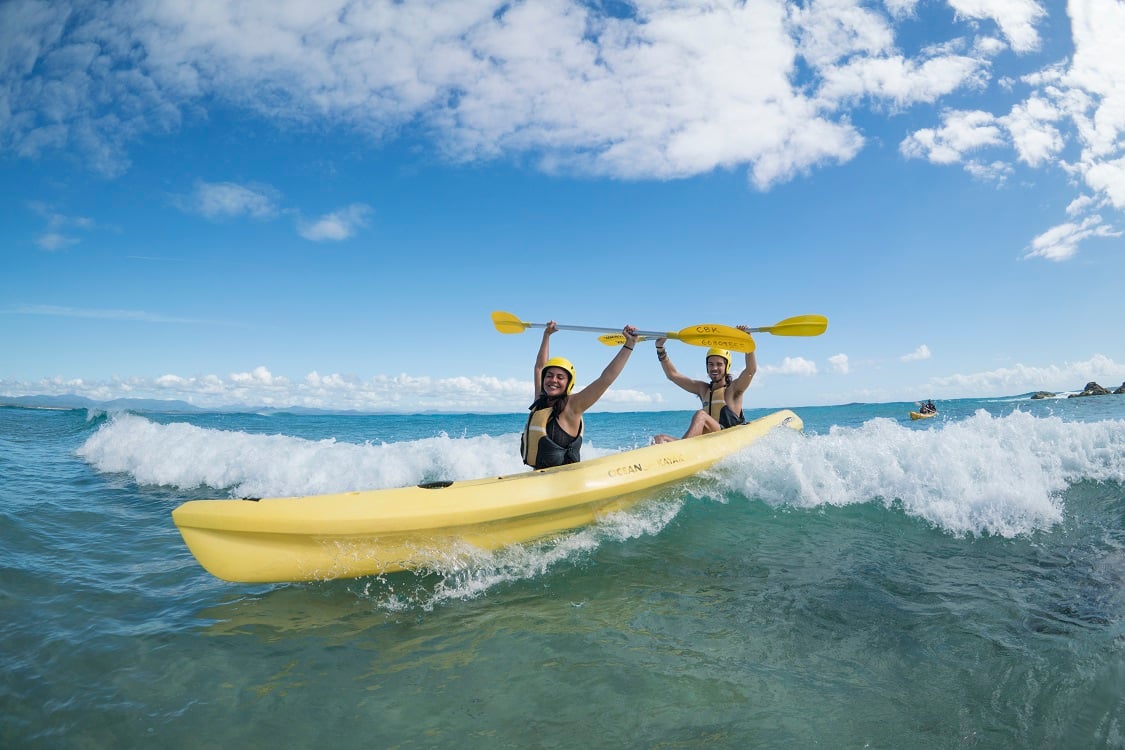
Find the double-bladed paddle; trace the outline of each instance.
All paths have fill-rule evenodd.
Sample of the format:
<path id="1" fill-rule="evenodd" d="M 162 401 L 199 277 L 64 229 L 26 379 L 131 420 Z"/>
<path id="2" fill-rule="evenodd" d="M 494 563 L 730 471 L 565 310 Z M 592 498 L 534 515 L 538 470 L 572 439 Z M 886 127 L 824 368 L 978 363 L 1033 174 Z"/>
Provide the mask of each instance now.
<path id="1" fill-rule="evenodd" d="M 707 347 L 719 347 L 745 353 L 754 351 L 755 343 L 750 335 L 736 328 L 719 324 L 701 324 L 685 328 L 675 332 L 637 331 L 638 338 L 658 338 L 665 337 L 679 340 L 692 345 Z M 546 323 L 529 323 L 521 320 L 513 314 L 501 311 L 496 311 L 491 314 L 494 325 L 499 332 L 505 334 L 521 333 L 530 328 L 546 328 Z M 616 341 L 613 345 L 623 345 L 626 340 L 620 329 L 600 327 L 565 325 L 556 325 L 556 329 L 561 330 L 616 334 Z M 610 336 L 604 336 L 599 339 L 608 344 Z"/>
<path id="2" fill-rule="evenodd" d="M 768 333 L 781 336 L 818 336 L 825 332 L 828 324 L 827 317 L 820 315 L 801 315 L 785 319 L 771 326 L 749 328 L 750 333 Z M 623 344 L 625 340 L 623 334 L 607 334 L 599 337 L 599 341 L 607 345 L 614 346 Z M 747 352 L 754 350 L 737 349 L 737 351 Z M 736 332 L 742 330 L 735 327 Z M 640 339 L 646 338 L 640 335 Z M 723 347 L 733 349 L 735 347 Z"/>

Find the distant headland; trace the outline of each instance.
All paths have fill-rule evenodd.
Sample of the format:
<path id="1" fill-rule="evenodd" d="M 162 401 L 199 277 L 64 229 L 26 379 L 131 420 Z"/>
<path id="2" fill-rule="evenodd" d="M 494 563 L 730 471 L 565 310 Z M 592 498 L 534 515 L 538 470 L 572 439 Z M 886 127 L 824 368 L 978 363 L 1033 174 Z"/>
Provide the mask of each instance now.
<path id="1" fill-rule="evenodd" d="M 1068 395 L 1068 398 L 1103 395 L 1125 394 L 1125 382 L 1115 390 L 1111 391 L 1095 382 L 1090 380 L 1081 392 Z M 1050 392 L 1040 391 L 1033 394 L 1030 398 L 1034 399 L 1053 398 L 1058 394 Z"/>

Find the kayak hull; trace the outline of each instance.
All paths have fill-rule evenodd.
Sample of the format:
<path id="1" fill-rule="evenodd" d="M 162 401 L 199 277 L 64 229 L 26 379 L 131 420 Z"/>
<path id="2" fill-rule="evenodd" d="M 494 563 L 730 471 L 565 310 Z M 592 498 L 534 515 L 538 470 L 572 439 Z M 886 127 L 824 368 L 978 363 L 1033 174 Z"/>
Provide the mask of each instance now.
<path id="1" fill-rule="evenodd" d="M 587 525 L 607 513 L 626 508 L 646 496 L 645 491 L 693 475 L 756 441 L 776 427 L 803 428 L 800 417 L 784 409 L 739 427 L 690 439 L 648 446 L 566 466 L 475 480 L 312 496 L 245 500 L 197 500 L 184 503 L 172 512 L 173 519 L 190 551 L 204 568 L 220 579 L 244 583 L 328 580 L 419 569 L 451 562 L 474 550 L 492 550 Z"/>
<path id="2" fill-rule="evenodd" d="M 910 414 L 910 418 L 913 420 L 928 419 L 936 416 L 937 412 L 925 413 L 915 412 L 911 411 Z"/>

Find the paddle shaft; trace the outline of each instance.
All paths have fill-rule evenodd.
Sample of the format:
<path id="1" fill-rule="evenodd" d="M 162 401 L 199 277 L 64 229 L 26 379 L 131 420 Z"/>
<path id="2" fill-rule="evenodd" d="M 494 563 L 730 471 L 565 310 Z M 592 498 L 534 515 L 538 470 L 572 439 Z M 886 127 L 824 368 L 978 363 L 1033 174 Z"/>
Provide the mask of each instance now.
<path id="1" fill-rule="evenodd" d="M 667 338 L 679 340 L 690 345 L 716 347 L 748 353 L 754 351 L 755 343 L 751 336 L 743 330 L 719 324 L 701 324 L 685 328 L 677 332 L 667 331 L 635 331 L 637 339 L 658 338 Z M 502 311 L 493 311 L 492 316 L 493 324 L 500 333 L 509 334 L 521 333 L 531 328 L 547 329 L 548 324 L 524 322 L 513 314 Z M 619 329 L 601 327 L 554 324 L 555 330 L 565 330 L 609 334 L 599 337 L 603 343 L 610 343 L 607 339 L 620 337 L 620 343 L 624 343 L 625 339 L 624 333 Z"/>
<path id="2" fill-rule="evenodd" d="M 582 332 L 622 334 L 622 329 L 618 328 L 615 329 L 611 328 L 587 326 L 556 324 L 555 329 L 560 330 L 577 331 Z M 676 332 L 664 332 L 636 330 L 636 336 L 657 337 L 680 338 L 680 334 Z M 547 328 L 546 324 L 540 323 L 523 323 L 528 328 Z"/>

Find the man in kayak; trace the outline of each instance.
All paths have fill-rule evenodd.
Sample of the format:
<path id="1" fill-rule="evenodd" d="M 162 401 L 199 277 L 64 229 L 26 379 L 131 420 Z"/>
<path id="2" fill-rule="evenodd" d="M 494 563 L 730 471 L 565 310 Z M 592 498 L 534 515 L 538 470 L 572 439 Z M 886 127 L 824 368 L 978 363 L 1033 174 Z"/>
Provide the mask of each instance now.
<path id="1" fill-rule="evenodd" d="M 579 462 L 583 430 L 583 415 L 605 392 L 621 373 L 637 341 L 636 328 L 626 325 L 623 330 L 626 342 L 598 378 L 581 390 L 574 392 L 576 370 L 570 361 L 561 357 L 550 357 L 548 337 L 558 330 L 553 320 L 546 324 L 534 368 L 536 395 L 521 441 L 521 451 L 524 463 L 536 469 Z"/>
<path id="2" fill-rule="evenodd" d="M 656 343 L 656 351 L 666 377 L 678 386 L 700 398 L 703 407 L 694 414 L 683 438 L 693 437 L 745 423 L 742 405 L 743 397 L 757 371 L 756 355 L 753 351 L 746 354 L 745 369 L 734 379 L 729 372 L 732 361 L 730 351 L 716 347 L 709 350 L 705 359 L 709 381 L 691 379 L 679 373 L 671 361 L 665 349 L 666 338 L 659 338 Z M 663 443 L 675 440 L 671 435 L 661 434 L 653 437 L 653 443 Z M 746 326 L 739 326 L 740 330 L 750 333 Z"/>
<path id="3" fill-rule="evenodd" d="M 921 404 L 920 408 L 919 413 L 926 414 L 932 414 L 937 412 L 936 406 L 934 404 L 931 399 Z"/>

